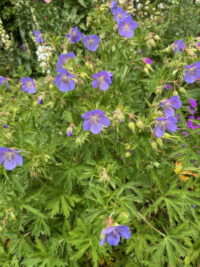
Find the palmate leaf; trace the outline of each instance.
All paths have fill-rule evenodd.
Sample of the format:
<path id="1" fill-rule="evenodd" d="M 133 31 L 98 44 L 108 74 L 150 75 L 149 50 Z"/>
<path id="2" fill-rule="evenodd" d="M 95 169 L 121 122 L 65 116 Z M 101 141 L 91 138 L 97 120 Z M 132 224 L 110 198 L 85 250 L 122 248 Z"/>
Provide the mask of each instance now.
<path id="1" fill-rule="evenodd" d="M 174 239 L 172 237 L 166 236 L 166 237 L 162 239 L 159 243 L 149 248 L 152 254 L 152 258 L 153 262 L 157 264 L 157 266 L 163 266 L 166 262 L 170 264 L 170 266 L 176 267 L 174 266 L 180 266 L 180 257 L 184 256 L 185 254 L 186 248 L 179 242 L 178 242 Z"/>

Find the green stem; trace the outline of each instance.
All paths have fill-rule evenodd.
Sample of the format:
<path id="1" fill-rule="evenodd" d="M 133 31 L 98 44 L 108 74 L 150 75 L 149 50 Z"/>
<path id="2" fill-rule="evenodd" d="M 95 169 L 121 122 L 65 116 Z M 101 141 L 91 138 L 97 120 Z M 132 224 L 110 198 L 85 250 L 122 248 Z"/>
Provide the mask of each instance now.
<path id="1" fill-rule="evenodd" d="M 145 217 L 139 212 L 137 212 L 140 217 L 153 229 L 157 232 L 164 237 L 165 237 L 165 234 L 164 234 L 157 229 L 147 221 Z"/>

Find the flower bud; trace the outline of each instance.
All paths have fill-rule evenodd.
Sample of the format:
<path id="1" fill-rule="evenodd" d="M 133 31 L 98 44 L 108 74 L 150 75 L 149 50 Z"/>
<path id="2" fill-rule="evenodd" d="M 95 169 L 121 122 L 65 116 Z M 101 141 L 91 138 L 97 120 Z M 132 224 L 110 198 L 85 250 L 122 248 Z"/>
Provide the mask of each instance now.
<path id="1" fill-rule="evenodd" d="M 130 144 L 125 144 L 125 149 L 128 150 L 131 148 Z"/>
<path id="2" fill-rule="evenodd" d="M 178 95 L 178 92 L 177 91 L 173 91 L 173 96 Z"/>
<path id="3" fill-rule="evenodd" d="M 161 138 L 157 138 L 156 140 L 157 144 L 161 147 L 163 147 L 163 142 Z"/>
<path id="4" fill-rule="evenodd" d="M 142 121 L 140 120 L 139 119 L 136 123 L 137 127 L 143 130 L 144 129 L 144 125 Z"/>
<path id="5" fill-rule="evenodd" d="M 160 40 L 160 37 L 157 35 L 155 35 L 154 38 L 156 40 Z"/>
<path id="6" fill-rule="evenodd" d="M 126 158 L 131 156 L 131 154 L 128 150 L 125 154 L 125 156 Z"/>
<path id="7" fill-rule="evenodd" d="M 128 125 L 128 126 L 134 133 L 135 128 L 135 124 L 133 122 L 129 122 Z"/>
<path id="8" fill-rule="evenodd" d="M 149 75 L 149 71 L 147 67 L 146 68 L 145 66 L 144 71 L 147 75 Z"/>
<path id="9" fill-rule="evenodd" d="M 155 141 L 152 141 L 151 145 L 154 150 L 157 150 L 157 145 Z"/>
<path id="10" fill-rule="evenodd" d="M 180 87 L 179 90 L 179 92 L 186 94 L 186 90 L 182 87 Z"/>

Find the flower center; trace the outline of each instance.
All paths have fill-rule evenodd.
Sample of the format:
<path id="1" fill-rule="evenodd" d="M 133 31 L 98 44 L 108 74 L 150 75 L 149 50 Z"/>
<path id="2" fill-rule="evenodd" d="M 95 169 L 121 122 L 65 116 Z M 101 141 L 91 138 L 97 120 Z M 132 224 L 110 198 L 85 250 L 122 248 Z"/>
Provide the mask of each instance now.
<path id="1" fill-rule="evenodd" d="M 14 153 L 12 152 L 6 152 L 5 155 L 6 155 L 6 159 L 9 159 L 7 160 L 12 161 L 14 157 Z"/>
<path id="2" fill-rule="evenodd" d="M 97 115 L 93 115 L 91 119 L 93 123 L 97 124 L 98 122 L 98 116 Z"/>
<path id="3" fill-rule="evenodd" d="M 75 38 L 77 37 L 77 30 L 75 31 L 73 31 L 71 35 L 74 39 Z"/>
<path id="4" fill-rule="evenodd" d="M 104 81 L 105 83 L 105 79 L 104 76 L 100 76 L 98 80 L 99 80 L 100 86 Z"/>
<path id="5" fill-rule="evenodd" d="M 64 83 L 68 83 L 70 79 L 69 78 L 67 75 L 62 75 L 61 79 Z"/>
<path id="6" fill-rule="evenodd" d="M 130 28 L 128 23 L 124 24 L 123 27 L 124 31 L 129 31 Z"/>
<path id="7" fill-rule="evenodd" d="M 193 68 L 192 66 L 189 70 L 189 72 L 191 75 L 195 75 L 196 69 L 194 65 Z"/>
<path id="8" fill-rule="evenodd" d="M 89 45 L 93 45 L 94 44 L 94 40 L 90 38 L 87 40 L 87 44 Z"/>
<path id="9" fill-rule="evenodd" d="M 28 88 L 32 88 L 33 86 L 32 82 L 30 80 L 28 83 L 27 81 L 27 86 Z"/>
<path id="10" fill-rule="evenodd" d="M 161 121 L 159 125 L 159 127 L 163 130 L 165 130 L 166 126 L 166 121 Z"/>
<path id="11" fill-rule="evenodd" d="M 119 20 L 123 18 L 123 14 L 120 12 L 119 14 L 118 12 L 116 16 L 117 18 Z"/>
<path id="12" fill-rule="evenodd" d="M 113 231 L 113 235 L 116 239 L 117 238 L 117 234 L 118 234 L 116 230 Z"/>

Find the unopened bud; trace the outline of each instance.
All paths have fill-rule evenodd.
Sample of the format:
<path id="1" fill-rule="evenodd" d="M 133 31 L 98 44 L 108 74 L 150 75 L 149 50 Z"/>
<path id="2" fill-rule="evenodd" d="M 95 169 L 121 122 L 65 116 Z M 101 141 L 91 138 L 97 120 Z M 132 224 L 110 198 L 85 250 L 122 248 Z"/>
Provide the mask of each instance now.
<path id="1" fill-rule="evenodd" d="M 179 90 L 179 92 L 186 94 L 186 90 L 182 87 L 180 87 Z"/>
<path id="2" fill-rule="evenodd" d="M 133 122 L 129 122 L 128 125 L 128 126 L 133 132 L 135 129 L 135 124 Z"/>
<path id="3" fill-rule="evenodd" d="M 162 92 L 162 88 L 161 87 L 157 87 L 156 90 L 156 94 L 161 94 Z"/>
<path id="4" fill-rule="evenodd" d="M 125 153 L 125 156 L 126 158 L 131 156 L 131 153 L 129 151 Z"/>
<path id="5" fill-rule="evenodd" d="M 146 68 L 145 66 L 144 71 L 147 75 L 149 75 L 149 71 L 147 67 Z"/>
<path id="6" fill-rule="evenodd" d="M 156 140 L 157 144 L 161 147 L 163 147 L 163 143 L 162 139 L 158 138 Z"/>
<path id="7" fill-rule="evenodd" d="M 178 93 L 177 91 L 173 91 L 173 94 L 174 96 L 179 94 Z"/>
<path id="8" fill-rule="evenodd" d="M 125 149 L 127 150 L 131 148 L 130 144 L 125 144 Z"/>
<path id="9" fill-rule="evenodd" d="M 149 45 L 147 46 L 154 47 L 156 45 L 155 41 L 153 39 L 149 39 L 151 40 L 148 40 L 147 44 Z"/>
<path id="10" fill-rule="evenodd" d="M 156 40 L 160 40 L 160 37 L 157 35 L 155 35 L 154 38 Z"/>
<path id="11" fill-rule="evenodd" d="M 144 125 L 142 121 L 140 120 L 139 119 L 136 123 L 137 127 L 141 129 L 144 129 Z"/>
<path id="12" fill-rule="evenodd" d="M 154 150 L 157 150 L 157 145 L 155 141 L 152 141 L 151 145 Z"/>

